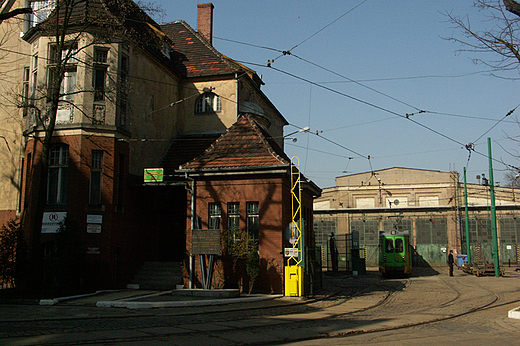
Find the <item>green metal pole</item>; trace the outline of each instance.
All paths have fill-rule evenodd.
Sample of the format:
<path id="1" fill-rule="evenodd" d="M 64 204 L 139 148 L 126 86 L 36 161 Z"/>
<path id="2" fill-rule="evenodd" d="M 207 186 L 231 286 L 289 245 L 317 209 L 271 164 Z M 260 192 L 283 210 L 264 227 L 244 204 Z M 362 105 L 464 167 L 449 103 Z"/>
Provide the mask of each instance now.
<path id="1" fill-rule="evenodd" d="M 498 277 L 500 276 L 499 258 L 498 247 L 498 242 L 496 220 L 495 195 L 494 190 L 494 183 L 492 163 L 491 138 L 488 138 L 488 145 L 489 165 L 490 185 L 489 183 L 490 188 L 491 208 L 491 220 L 492 232 L 493 246 L 492 255 L 494 262 L 495 276 Z"/>
<path id="2" fill-rule="evenodd" d="M 471 257 L 471 250 L 470 239 L 469 220 L 468 205 L 467 190 L 466 171 L 466 167 L 464 167 L 464 189 L 465 211 L 465 226 L 466 242 L 467 258 L 468 264 L 472 264 Z"/>

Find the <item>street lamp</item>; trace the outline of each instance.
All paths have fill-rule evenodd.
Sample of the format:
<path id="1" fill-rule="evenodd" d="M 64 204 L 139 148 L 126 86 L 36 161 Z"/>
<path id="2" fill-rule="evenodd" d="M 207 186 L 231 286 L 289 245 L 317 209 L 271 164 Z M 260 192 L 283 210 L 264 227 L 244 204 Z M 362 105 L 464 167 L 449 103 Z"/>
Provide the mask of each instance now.
<path id="1" fill-rule="evenodd" d="M 310 128 L 311 127 L 307 126 L 305 127 L 300 129 L 296 131 L 290 133 L 282 137 L 285 139 L 290 136 L 296 134 L 304 132 L 309 132 Z M 297 138 L 294 137 L 290 139 L 294 142 L 297 142 Z"/>

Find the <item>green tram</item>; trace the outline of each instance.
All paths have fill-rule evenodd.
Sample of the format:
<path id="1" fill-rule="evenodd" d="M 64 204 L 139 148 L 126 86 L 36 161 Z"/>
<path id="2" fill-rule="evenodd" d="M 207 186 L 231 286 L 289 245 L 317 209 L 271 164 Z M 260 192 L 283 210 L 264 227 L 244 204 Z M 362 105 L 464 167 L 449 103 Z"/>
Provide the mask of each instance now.
<path id="1" fill-rule="evenodd" d="M 379 241 L 379 271 L 382 273 L 383 277 L 387 277 L 392 274 L 409 274 L 412 270 L 412 256 L 413 250 L 410 244 L 410 231 L 401 231 L 393 230 L 389 232 L 380 232 Z"/>

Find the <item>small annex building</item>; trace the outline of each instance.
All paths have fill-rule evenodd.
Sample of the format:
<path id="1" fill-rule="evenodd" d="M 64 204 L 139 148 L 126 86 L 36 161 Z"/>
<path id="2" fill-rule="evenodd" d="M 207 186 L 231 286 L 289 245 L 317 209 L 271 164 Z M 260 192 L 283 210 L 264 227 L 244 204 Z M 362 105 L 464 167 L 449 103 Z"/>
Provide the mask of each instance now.
<path id="1" fill-rule="evenodd" d="M 262 115 L 247 113 L 243 113 L 236 122 L 201 155 L 180 167 L 179 172 L 183 172 L 191 183 L 193 203 L 188 204 L 186 238 L 186 252 L 191 253 L 191 225 L 198 223 L 202 229 L 220 228 L 221 232 L 221 253 L 216 264 L 214 283 L 217 287 L 233 287 L 245 285 L 248 281 L 243 265 L 244 261 L 236 262 L 236 242 L 244 242 L 260 254 L 260 274 L 255 284 L 261 291 L 283 293 L 284 261 L 284 248 L 291 246 L 285 230 L 289 227 L 292 221 L 291 190 L 291 160 L 262 126 Z M 312 201 L 322 192 L 313 182 L 305 181 L 301 185 L 301 214 L 306 223 L 306 248 L 314 249 L 314 235 L 312 225 Z M 200 264 L 198 259 L 191 257 L 194 262 L 187 266 L 194 269 L 200 279 Z"/>

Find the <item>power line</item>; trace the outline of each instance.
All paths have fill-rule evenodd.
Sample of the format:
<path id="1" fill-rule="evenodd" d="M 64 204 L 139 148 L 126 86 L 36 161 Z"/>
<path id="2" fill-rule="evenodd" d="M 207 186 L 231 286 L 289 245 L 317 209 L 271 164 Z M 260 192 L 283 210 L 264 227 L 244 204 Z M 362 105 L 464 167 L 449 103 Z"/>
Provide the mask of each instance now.
<path id="1" fill-rule="evenodd" d="M 359 7 L 367 1 L 368 0 L 365 0 L 360 3 L 343 14 L 339 17 L 328 24 L 314 33 L 299 43 L 294 46 L 290 49 L 286 51 L 282 51 L 282 54 L 274 59 L 269 61 L 271 62 L 270 63 L 285 55 L 292 55 L 291 51 L 312 38 L 339 20 Z"/>
<path id="2" fill-rule="evenodd" d="M 342 92 L 336 90 L 322 85 L 302 77 L 296 75 L 286 71 L 270 66 L 269 68 L 273 69 L 279 72 L 300 80 L 310 83 L 319 87 L 326 90 L 353 100 L 377 109 L 382 111 L 410 121 L 421 127 L 422 127 L 436 134 L 460 145 L 464 146 L 465 144 L 442 133 L 432 128 L 418 122 L 414 120 L 408 115 L 403 115 L 391 110 L 366 101 L 360 99 Z M 258 65 L 264 67 L 266 66 Z"/>
<path id="3" fill-rule="evenodd" d="M 474 141 L 476 142 L 478 141 L 488 133 L 500 123 L 515 111 L 520 105 L 517 105 L 517 106 L 508 112 L 503 118 L 498 121 L 489 129 L 485 132 L 476 140 Z"/>

